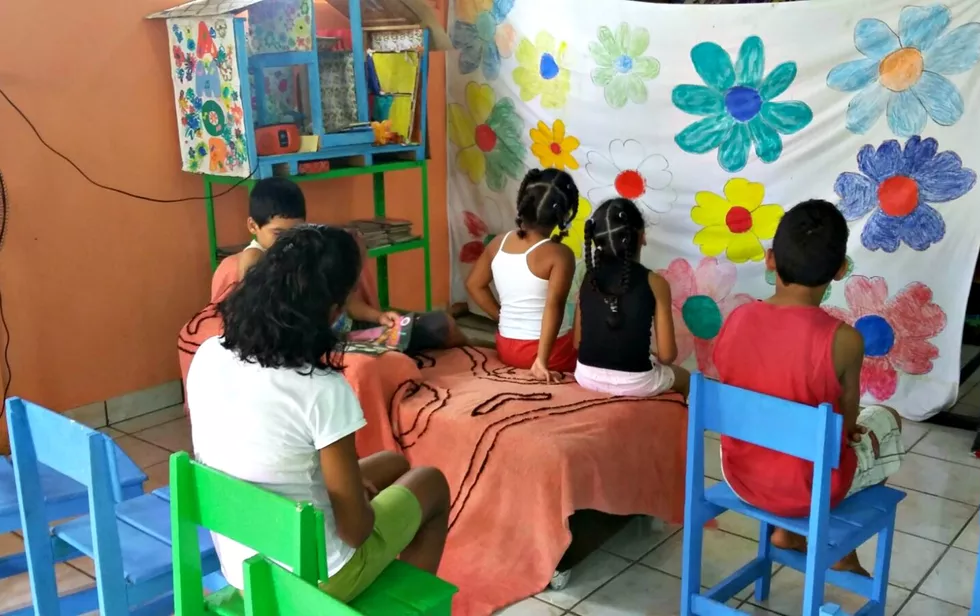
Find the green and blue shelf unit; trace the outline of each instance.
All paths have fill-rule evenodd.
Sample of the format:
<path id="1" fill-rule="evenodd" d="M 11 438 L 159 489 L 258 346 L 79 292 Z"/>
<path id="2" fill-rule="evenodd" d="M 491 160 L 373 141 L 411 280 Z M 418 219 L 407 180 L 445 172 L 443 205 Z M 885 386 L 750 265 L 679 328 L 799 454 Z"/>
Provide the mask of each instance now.
<path id="1" fill-rule="evenodd" d="M 318 31 L 314 0 L 194 0 L 149 16 L 167 21 L 183 170 L 203 175 L 211 267 L 216 267 L 222 253 L 215 226 L 215 196 L 239 186 L 250 190 L 257 180 L 277 175 L 303 182 L 367 175 L 373 178 L 375 217 L 386 217 L 385 173 L 419 168 L 421 177 L 422 224 L 414 240 L 369 249 L 368 255 L 377 260 L 379 299 L 388 308 L 388 255 L 415 250 L 423 250 L 426 309 L 431 309 L 431 289 L 427 152 L 427 89 L 430 43 L 434 38 L 442 49 L 448 39 L 420 0 L 326 0 L 347 21 L 344 28 Z M 398 135 L 394 142 L 378 143 L 378 135 Z M 376 132 L 371 124 L 389 120 L 384 131 Z M 398 122 L 394 123 L 393 100 L 399 104 Z"/>

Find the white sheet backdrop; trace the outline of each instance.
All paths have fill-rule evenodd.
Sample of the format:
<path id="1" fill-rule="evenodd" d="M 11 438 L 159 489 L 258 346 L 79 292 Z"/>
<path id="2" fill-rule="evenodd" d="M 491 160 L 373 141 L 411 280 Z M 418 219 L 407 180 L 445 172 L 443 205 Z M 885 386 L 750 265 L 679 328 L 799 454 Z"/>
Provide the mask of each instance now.
<path id="1" fill-rule="evenodd" d="M 824 0 L 766 5 L 684 6 L 586 0 L 457 0 L 449 19 L 457 52 L 448 54 L 449 190 L 453 300 L 465 300 L 464 278 L 488 238 L 513 228 L 516 189 L 527 167 L 568 164 L 585 200 L 570 243 L 579 251 L 583 218 L 606 197 L 639 196 L 650 224 L 643 264 L 664 271 L 672 285 L 679 346 L 688 366 L 710 373 L 712 340 L 721 319 L 737 304 L 772 293 L 761 258 L 783 209 L 810 197 L 832 200 L 852 222 L 849 252 L 854 271 L 832 287 L 824 305 L 866 334 L 866 357 L 862 382 L 864 403 L 887 402 L 912 419 L 926 419 L 955 400 L 965 306 L 980 241 L 980 188 L 974 187 L 980 156 L 980 2 L 966 0 L 910 5 L 909 0 Z"/>

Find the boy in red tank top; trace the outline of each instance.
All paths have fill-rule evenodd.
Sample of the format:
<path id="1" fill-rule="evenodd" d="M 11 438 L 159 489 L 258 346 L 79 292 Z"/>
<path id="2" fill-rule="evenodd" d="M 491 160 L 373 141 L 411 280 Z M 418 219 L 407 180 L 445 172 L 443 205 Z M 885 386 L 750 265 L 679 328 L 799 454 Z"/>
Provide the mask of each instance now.
<path id="1" fill-rule="evenodd" d="M 766 260 L 767 268 L 778 273 L 775 296 L 737 308 L 727 319 L 717 339 L 713 357 L 723 383 L 812 406 L 828 402 L 844 417 L 840 466 L 832 472 L 831 493 L 832 508 L 854 492 L 881 483 L 897 471 L 905 454 L 899 413 L 882 405 L 860 409 L 860 378 L 864 355 L 864 338 L 855 328 L 832 317 L 819 307 L 825 291 L 832 281 L 841 279 L 846 272 L 847 223 L 836 207 L 826 201 L 810 200 L 793 207 L 782 217 Z M 725 480 L 738 496 L 752 505 L 781 516 L 805 516 L 809 511 L 814 464 L 725 436 L 721 440 L 722 470 Z M 778 528 L 772 538 L 774 546 L 805 551 L 805 538 Z M 834 567 L 867 575 L 853 552 Z"/>

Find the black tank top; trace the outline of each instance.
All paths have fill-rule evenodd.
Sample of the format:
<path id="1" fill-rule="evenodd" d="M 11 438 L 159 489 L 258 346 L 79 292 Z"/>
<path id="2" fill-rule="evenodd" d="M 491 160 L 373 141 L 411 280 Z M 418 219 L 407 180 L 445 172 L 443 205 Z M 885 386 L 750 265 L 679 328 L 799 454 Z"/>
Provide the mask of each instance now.
<path id="1" fill-rule="evenodd" d="M 629 372 L 643 372 L 651 370 L 651 333 L 655 308 L 655 298 L 648 282 L 649 270 L 637 262 L 631 262 L 626 290 L 622 290 L 623 266 L 621 261 L 600 260 L 593 272 L 600 291 L 620 293 L 619 304 L 620 322 L 617 328 L 610 328 L 608 322 L 611 312 L 605 296 L 594 288 L 591 275 L 586 275 L 580 290 L 581 337 L 578 360 L 583 364 L 592 367 Z"/>

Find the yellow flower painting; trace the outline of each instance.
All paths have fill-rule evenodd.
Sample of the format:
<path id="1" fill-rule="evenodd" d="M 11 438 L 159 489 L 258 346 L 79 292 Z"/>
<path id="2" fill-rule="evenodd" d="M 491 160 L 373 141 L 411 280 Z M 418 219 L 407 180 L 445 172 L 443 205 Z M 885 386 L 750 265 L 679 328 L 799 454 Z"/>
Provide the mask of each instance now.
<path id="1" fill-rule="evenodd" d="M 763 204 L 766 188 L 760 183 L 754 183 L 742 178 L 735 178 L 725 184 L 723 197 L 707 191 L 698 192 L 695 196 L 696 206 L 691 209 L 691 220 L 703 227 L 692 239 L 706 257 L 715 257 L 724 253 L 729 260 L 735 263 L 744 263 L 750 261 L 761 261 L 766 254 L 762 242 L 773 239 L 778 224 L 784 213 L 783 206 L 774 204 Z"/>
<path id="2" fill-rule="evenodd" d="M 561 170 L 575 170 L 579 168 L 579 164 L 572 154 L 580 145 L 579 140 L 573 136 L 566 134 L 566 129 L 563 121 L 559 119 L 554 122 L 552 129 L 543 122 L 539 120 L 537 127 L 530 129 L 531 145 L 531 151 L 538 159 L 543 168 L 555 168 Z"/>
<path id="3" fill-rule="evenodd" d="M 577 261 L 582 258 L 584 250 L 584 226 L 586 222 L 592 214 L 592 205 L 586 198 L 580 197 L 576 215 L 571 222 L 566 236 L 562 242 L 572 250 Z M 559 232 L 556 226 L 554 233 Z"/>
<path id="4" fill-rule="evenodd" d="M 567 44 L 557 42 L 552 35 L 546 32 L 540 32 L 532 43 L 528 38 L 522 38 L 517 48 L 516 55 L 519 65 L 513 72 L 512 76 L 519 89 L 520 98 L 527 103 L 540 95 L 540 103 L 543 108 L 557 109 L 564 107 L 570 90 L 570 73 L 565 63 Z"/>
<path id="5" fill-rule="evenodd" d="M 503 191 L 509 179 L 518 180 L 523 168 L 526 149 L 521 142 L 522 125 L 512 100 L 508 98 L 498 99 L 490 85 L 469 82 L 465 88 L 466 107 L 456 103 L 448 105 L 449 140 L 457 148 L 456 165 L 476 185 L 486 180 L 487 187 L 496 192 Z"/>

